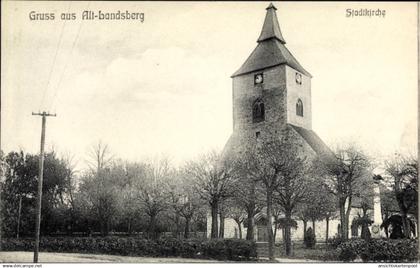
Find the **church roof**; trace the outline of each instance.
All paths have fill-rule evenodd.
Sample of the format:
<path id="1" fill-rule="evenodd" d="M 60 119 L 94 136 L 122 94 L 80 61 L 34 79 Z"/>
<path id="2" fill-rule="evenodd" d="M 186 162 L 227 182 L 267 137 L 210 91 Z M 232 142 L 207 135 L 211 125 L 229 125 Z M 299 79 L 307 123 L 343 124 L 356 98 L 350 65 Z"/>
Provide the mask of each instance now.
<path id="1" fill-rule="evenodd" d="M 276 13 L 277 8 L 271 3 L 267 9 L 266 7 L 267 12 L 263 26 L 260 36 L 258 39 L 258 43 L 271 38 L 275 38 L 279 40 L 280 42 L 284 44 L 286 43 L 282 35 L 279 25 Z"/>
<path id="2" fill-rule="evenodd" d="M 312 77 L 310 73 L 305 70 L 291 53 L 285 46 L 285 41 L 281 33 L 274 6 L 271 3 L 267 10 L 267 12 L 262 30 L 257 42 L 259 42 L 257 46 L 245 62 L 232 76 L 233 77 L 259 70 L 280 65 L 285 64 L 306 75 Z"/>
<path id="3" fill-rule="evenodd" d="M 334 155 L 332 151 L 313 130 L 311 130 L 293 125 L 289 124 L 310 146 L 318 155 L 324 155 L 329 157 L 333 157 Z"/>
<path id="4" fill-rule="evenodd" d="M 259 70 L 280 65 L 285 64 L 306 75 L 312 77 L 310 73 L 305 70 L 285 46 L 278 40 L 274 38 L 273 38 L 260 42 L 242 66 L 231 76 L 233 77 L 248 73 Z"/>

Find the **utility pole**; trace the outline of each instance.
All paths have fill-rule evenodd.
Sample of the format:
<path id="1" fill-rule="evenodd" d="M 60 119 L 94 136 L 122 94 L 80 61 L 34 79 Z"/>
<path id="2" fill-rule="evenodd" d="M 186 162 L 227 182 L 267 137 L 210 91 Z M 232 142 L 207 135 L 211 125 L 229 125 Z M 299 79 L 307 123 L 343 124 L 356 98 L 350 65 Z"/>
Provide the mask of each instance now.
<path id="1" fill-rule="evenodd" d="M 38 262 L 39 245 L 40 235 L 41 210 L 42 194 L 43 176 L 44 154 L 45 134 L 46 116 L 56 116 L 56 114 L 50 114 L 45 112 L 39 113 L 31 113 L 34 115 L 42 116 L 42 121 L 41 142 L 39 162 L 39 175 L 37 200 L 36 209 L 36 217 L 35 236 L 34 259 L 34 263 Z"/>
<path id="2" fill-rule="evenodd" d="M 5 166 L 3 161 L 5 161 L 5 159 L 1 159 L 3 160 L 0 163 L 0 251 L 2 251 L 1 240 L 2 242 L 2 230 L 3 226 L 2 209 L 3 204 L 2 201 L 1 194 L 3 190 L 3 183 L 5 180 Z"/>

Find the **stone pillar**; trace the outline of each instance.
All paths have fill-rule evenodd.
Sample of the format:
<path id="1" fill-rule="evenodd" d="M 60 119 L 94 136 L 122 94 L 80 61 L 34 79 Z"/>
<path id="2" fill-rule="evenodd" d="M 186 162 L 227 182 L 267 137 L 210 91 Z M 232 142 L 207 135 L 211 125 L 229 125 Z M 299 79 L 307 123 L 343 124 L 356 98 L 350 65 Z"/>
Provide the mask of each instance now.
<path id="1" fill-rule="evenodd" d="M 380 195 L 379 182 L 378 180 L 374 180 L 374 194 L 373 201 L 374 205 L 373 216 L 373 221 L 374 221 L 371 227 L 371 232 L 372 238 L 380 238 L 385 236 L 383 230 L 381 230 L 380 226 L 382 223 L 382 217 L 381 208 Z"/>

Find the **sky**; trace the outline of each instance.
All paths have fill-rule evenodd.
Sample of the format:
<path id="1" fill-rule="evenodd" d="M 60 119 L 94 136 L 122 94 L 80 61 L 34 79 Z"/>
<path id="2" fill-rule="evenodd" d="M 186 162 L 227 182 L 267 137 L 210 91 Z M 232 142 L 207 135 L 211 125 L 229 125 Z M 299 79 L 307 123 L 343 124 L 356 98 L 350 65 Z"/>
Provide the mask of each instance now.
<path id="1" fill-rule="evenodd" d="M 168 155 L 176 165 L 212 149 L 221 150 L 232 132 L 232 82 L 230 77 L 241 65 L 256 46 L 269 2 L 34 2 L 2 2 L 1 79 L 1 149 L 6 152 L 22 149 L 31 153 L 39 153 L 41 118 L 30 113 L 46 110 L 58 116 L 47 118 L 46 149 L 54 148 L 61 154 L 72 154 L 83 169 L 90 147 L 100 140 L 108 145 L 115 156 L 130 161 L 138 161 L 157 155 Z M 280 26 L 288 48 L 306 70 L 312 74 L 312 107 L 313 128 L 324 141 L 333 148 L 342 143 L 356 143 L 373 156 L 379 158 L 401 151 L 415 154 L 417 149 L 417 28 L 416 3 L 288 2 L 273 2 L 277 9 Z M 144 13 L 144 21 L 135 20 L 125 21 L 81 20 L 81 14 L 85 10 L 108 12 L 126 11 Z M 346 9 L 366 9 L 385 10 L 385 17 L 346 17 Z M 38 13 L 55 13 L 55 20 L 30 20 L 30 11 Z M 60 19 L 60 13 L 76 13 L 76 20 L 64 21 Z"/>

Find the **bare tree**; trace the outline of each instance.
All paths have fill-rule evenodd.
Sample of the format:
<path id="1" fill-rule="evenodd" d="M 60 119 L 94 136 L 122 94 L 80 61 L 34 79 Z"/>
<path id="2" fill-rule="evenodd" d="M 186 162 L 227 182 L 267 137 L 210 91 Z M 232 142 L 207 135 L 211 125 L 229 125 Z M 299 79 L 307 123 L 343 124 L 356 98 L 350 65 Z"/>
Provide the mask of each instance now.
<path id="1" fill-rule="evenodd" d="M 308 210 L 308 206 L 306 202 L 299 204 L 296 210 L 296 217 L 303 222 L 303 232 L 304 240 L 305 242 L 307 227 L 307 225 L 310 220 L 310 211 Z"/>
<path id="2" fill-rule="evenodd" d="M 312 229 L 316 234 L 316 229 L 315 222 L 317 221 L 326 220 L 326 228 L 325 232 L 326 234 L 325 239 L 328 240 L 329 227 L 329 223 L 332 218 L 334 218 L 337 212 L 337 201 L 334 195 L 333 195 L 326 189 L 324 183 L 320 180 L 316 179 L 308 180 L 307 187 L 307 191 L 304 202 L 300 206 L 298 215 L 300 219 L 304 221 L 304 228 L 306 232 L 306 225 L 309 220 L 312 221 Z"/>
<path id="3" fill-rule="evenodd" d="M 172 230 L 175 230 L 176 236 L 178 239 L 181 232 L 182 225 L 181 220 L 182 217 L 180 211 L 180 207 L 182 206 L 183 202 L 183 192 L 182 187 L 179 176 L 175 176 L 174 175 L 173 179 L 168 182 L 169 196 L 168 201 L 170 204 L 171 211 L 167 214 L 168 219 L 172 221 L 175 225 L 175 228 L 172 228 Z M 179 175 L 180 171 L 178 174 Z"/>
<path id="4" fill-rule="evenodd" d="M 264 195 L 261 190 L 259 185 L 252 175 L 251 168 L 252 170 L 252 165 L 248 165 L 254 161 L 254 157 L 252 153 L 241 153 L 232 158 L 233 160 L 233 170 L 232 175 L 236 177 L 236 182 L 234 196 L 235 202 L 238 207 L 242 207 L 245 211 L 247 216 L 246 220 L 247 224 L 246 240 L 254 240 L 255 215 L 259 213 L 264 207 Z"/>
<path id="5" fill-rule="evenodd" d="M 234 177 L 230 175 L 231 169 L 228 160 L 222 159 L 220 155 L 214 151 L 201 157 L 198 161 L 193 161 L 186 164 L 185 171 L 190 176 L 192 180 L 191 182 L 194 187 L 194 189 L 200 196 L 204 200 L 210 205 L 212 222 L 211 227 L 211 238 L 218 238 L 218 222 L 217 217 L 218 215 L 220 202 L 233 195 Z"/>
<path id="6" fill-rule="evenodd" d="M 100 227 L 101 235 L 106 236 L 110 230 L 112 222 L 115 218 L 118 211 L 118 199 L 117 194 L 119 189 L 117 188 L 116 183 L 119 179 L 112 171 L 111 169 L 105 169 L 107 170 L 101 171 L 99 175 L 90 173 L 83 175 L 81 179 L 80 190 L 81 199 L 84 200 L 93 217 L 92 220 L 98 223 Z"/>
<path id="7" fill-rule="evenodd" d="M 225 200 L 222 199 L 219 204 L 219 211 L 218 209 L 219 215 L 219 233 L 218 237 L 220 238 L 224 238 L 225 224 L 225 220 L 228 214 L 229 214 L 230 208 Z"/>
<path id="8" fill-rule="evenodd" d="M 327 193 L 323 196 L 325 196 L 325 198 L 322 203 L 321 208 L 321 214 L 323 218 L 324 218 L 326 222 L 325 237 L 325 242 L 327 243 L 329 238 L 329 234 L 330 220 L 335 219 L 337 216 L 337 203 L 335 199 L 331 194 Z"/>
<path id="9" fill-rule="evenodd" d="M 114 157 L 113 156 L 110 151 L 109 146 L 101 141 L 98 141 L 97 143 L 92 146 L 89 150 L 88 155 L 88 160 L 87 162 L 91 170 L 98 173 L 102 170 L 109 166 L 112 162 Z"/>
<path id="10" fill-rule="evenodd" d="M 146 166 L 146 168 L 144 181 L 138 186 L 139 194 L 138 196 L 141 202 L 144 212 L 149 216 L 148 232 L 150 237 L 158 239 L 157 218 L 161 212 L 165 211 L 168 207 L 168 202 L 169 192 L 166 181 L 175 174 L 171 167 L 167 158 L 161 158 Z"/>
<path id="11" fill-rule="evenodd" d="M 184 230 L 184 238 L 190 238 L 191 224 L 193 219 L 202 209 L 205 205 L 203 201 L 195 190 L 194 187 L 187 178 L 187 176 L 183 171 L 178 171 L 177 174 L 179 176 L 174 176 L 173 180 L 169 182 L 169 190 L 173 208 L 176 216 L 182 217 L 185 221 Z M 176 223 L 179 225 L 179 219 L 175 218 Z M 180 228 L 177 226 L 177 230 Z"/>
<path id="12" fill-rule="evenodd" d="M 130 234 L 132 233 L 134 227 L 133 225 L 137 216 L 140 214 L 141 206 L 138 196 L 138 190 L 141 186 L 145 180 L 146 176 L 146 172 L 147 166 L 145 163 L 124 163 L 123 168 L 124 173 L 122 177 L 122 181 L 120 182 L 119 201 L 120 202 L 119 207 L 122 217 L 126 221 L 127 225 L 127 233 Z"/>
<path id="13" fill-rule="evenodd" d="M 114 218 L 117 210 L 116 184 L 118 180 L 114 175 L 111 170 L 113 162 L 113 157 L 107 144 L 104 144 L 101 140 L 90 148 L 88 155 L 88 164 L 90 168 L 90 173 L 85 174 L 81 186 L 82 190 L 85 194 L 85 200 L 89 200 L 90 204 L 94 211 L 100 224 L 100 227 L 102 235 L 107 235 L 109 231 L 112 219 Z"/>
<path id="14" fill-rule="evenodd" d="M 285 212 L 286 219 L 291 222 L 291 217 L 294 209 L 304 194 L 304 188 L 303 177 L 305 173 L 305 159 L 300 156 L 300 149 L 298 144 L 290 142 L 287 135 L 283 135 L 282 138 L 276 138 L 264 140 L 252 148 L 254 150 L 246 152 L 255 159 L 249 162 L 251 175 L 260 185 L 263 190 L 266 201 L 267 221 L 268 243 L 269 256 L 270 260 L 274 260 L 274 249 L 273 222 L 272 218 L 274 197 L 283 208 Z M 286 226 L 285 232 L 286 236 L 286 254 L 290 254 L 291 243 L 290 232 L 290 226 Z"/>
<path id="15" fill-rule="evenodd" d="M 368 168 L 370 167 L 370 163 L 369 158 L 359 149 L 351 146 L 343 149 L 339 149 L 334 153 L 335 157 L 329 157 L 319 156 L 314 162 L 315 169 L 322 177 L 326 191 L 327 190 L 337 198 L 340 213 L 341 229 L 341 237 L 344 239 L 348 239 L 349 235 L 348 231 L 349 227 L 349 218 L 352 206 L 352 201 L 357 189 L 357 184 L 361 182 L 363 178 L 370 175 Z"/>
<path id="16" fill-rule="evenodd" d="M 277 234 L 277 230 L 279 229 L 280 220 L 284 214 L 283 208 L 281 207 L 276 203 L 274 203 L 273 208 L 273 214 L 274 226 L 273 239 L 275 244 Z M 284 236 L 283 237 L 284 239 Z"/>
<path id="17" fill-rule="evenodd" d="M 277 163 L 275 164 L 281 171 L 281 177 L 280 184 L 275 191 L 275 201 L 284 211 L 285 215 L 284 238 L 286 255 L 291 255 L 291 240 L 292 216 L 296 210 L 299 203 L 303 202 L 306 197 L 308 186 L 310 184 L 309 177 L 307 177 L 307 168 L 305 158 L 299 156 L 299 148 L 295 145 L 291 145 L 289 148 L 290 151 L 285 156 L 283 152 L 283 157 L 288 157 L 280 162 L 277 157 Z M 277 144 L 283 147 L 284 145 Z"/>
<path id="18" fill-rule="evenodd" d="M 68 179 L 66 180 L 67 184 L 66 189 L 67 187 L 67 196 L 69 208 L 70 215 L 69 223 L 70 227 L 69 229 L 70 233 L 72 233 L 74 228 L 75 220 L 75 216 L 77 209 L 76 201 L 75 198 L 75 194 L 77 190 L 77 177 L 76 175 L 78 171 L 76 169 L 76 164 L 77 164 L 74 157 L 71 153 L 67 153 L 63 156 L 62 156 L 61 160 L 65 165 L 67 168 L 67 172 L 66 176 Z"/>
<path id="19" fill-rule="evenodd" d="M 229 210 L 228 215 L 228 216 L 234 220 L 238 227 L 238 235 L 239 239 L 242 239 L 242 225 L 245 220 L 247 217 L 244 207 L 239 204 L 232 204 L 232 205 Z"/>
<path id="20" fill-rule="evenodd" d="M 413 157 L 398 155 L 392 160 L 386 162 L 386 170 L 387 174 L 390 178 L 392 187 L 398 204 L 402 219 L 403 234 L 405 238 L 410 238 L 410 224 L 407 216 L 411 211 L 418 219 L 418 212 L 417 208 L 418 202 L 417 198 L 418 196 L 418 161 Z"/>

